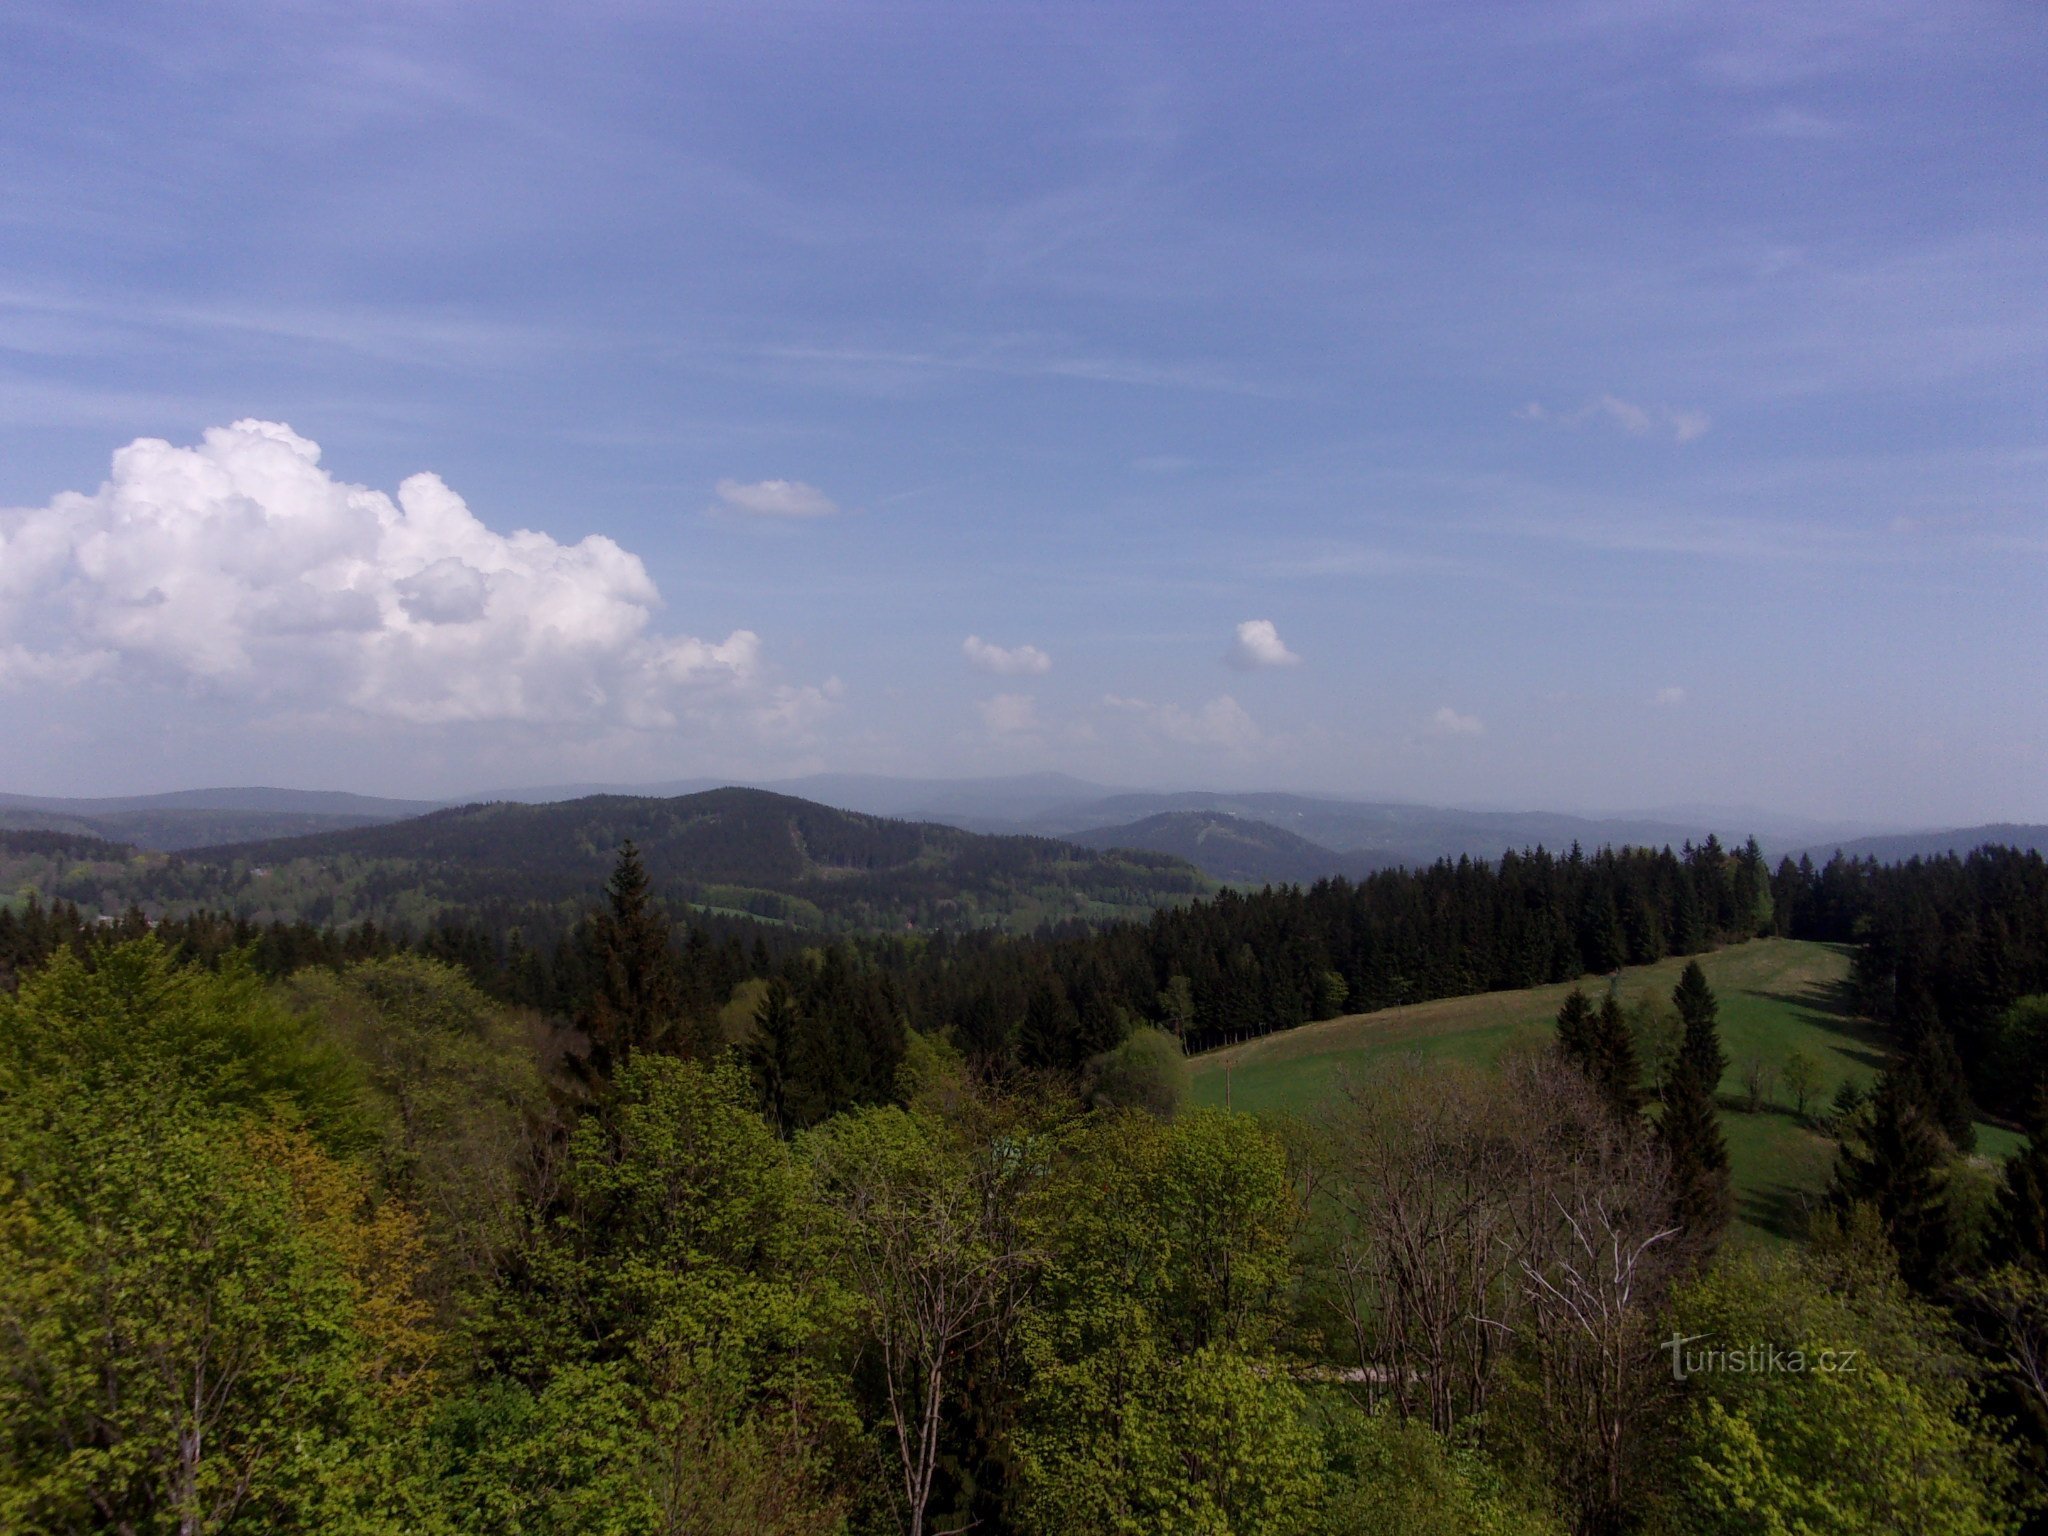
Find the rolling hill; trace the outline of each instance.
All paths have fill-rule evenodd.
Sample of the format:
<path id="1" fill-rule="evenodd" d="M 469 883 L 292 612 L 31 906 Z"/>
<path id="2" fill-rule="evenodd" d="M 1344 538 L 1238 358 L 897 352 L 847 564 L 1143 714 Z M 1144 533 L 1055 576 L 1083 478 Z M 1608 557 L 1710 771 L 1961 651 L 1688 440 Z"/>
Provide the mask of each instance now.
<path id="1" fill-rule="evenodd" d="M 247 787 L 192 790 L 142 796 L 87 798 L 46 797 L 0 794 L 0 829 L 49 831 L 96 837 L 148 849 L 170 851 L 228 843 L 362 828 L 418 815 L 436 808 L 439 802 L 384 799 L 338 792 Z"/>
<path id="2" fill-rule="evenodd" d="M 76 867 L 46 890 L 103 910 L 136 901 L 152 912 L 206 908 L 323 925 L 372 921 L 422 927 L 445 913 L 526 906 L 571 911 L 594 901 L 624 840 L 636 841 L 657 890 L 665 899 L 821 930 L 1032 928 L 1045 921 L 1139 915 L 1213 888 L 1198 870 L 1165 854 L 1137 852 L 1110 854 L 1043 838 L 982 836 L 954 828 L 861 815 L 759 790 L 727 788 L 674 798 L 596 797 L 536 805 L 501 802 L 453 808 L 386 824 Z"/>
<path id="3" fill-rule="evenodd" d="M 1719 999 L 1722 1042 L 1730 1063 L 1721 1085 L 1722 1120 L 1735 1179 L 1740 1224 L 1754 1237 L 1775 1241 L 1795 1235 L 1802 1207 L 1826 1186 L 1836 1143 L 1817 1128 L 1797 1120 L 1780 1089 L 1754 1114 L 1736 1107 L 1744 1065 L 1754 1057 L 1777 1068 L 1794 1047 L 1823 1061 L 1827 1095 L 1844 1078 L 1868 1085 L 1889 1050 L 1881 1030 L 1856 1016 L 1847 1003 L 1848 948 L 1780 938 L 1748 942 L 1698 957 Z M 1340 1090 L 1348 1074 L 1370 1074 L 1376 1064 L 1409 1055 L 1489 1064 L 1509 1049 L 1544 1045 L 1553 1038 L 1555 1015 L 1570 985 L 1553 985 L 1525 990 L 1474 994 L 1320 1021 L 1194 1057 L 1195 1099 L 1265 1113 L 1304 1113 Z M 1667 999 L 1686 960 L 1675 958 L 1623 971 L 1619 985 L 1625 1005 L 1645 995 Z M 1980 1123 L 1978 1156 L 1999 1157 L 2019 1144 L 2013 1132 Z M 1588 991 L 1605 985 L 1605 978 L 1587 978 Z"/>
<path id="4" fill-rule="evenodd" d="M 1277 826 L 1216 811 L 1170 811 L 1127 824 L 1068 833 L 1067 840 L 1091 848 L 1144 850 L 1179 857 L 1220 882 L 1239 885 L 1308 884 L 1333 875 L 1354 875 L 1361 872 L 1362 859 L 1346 857 Z"/>

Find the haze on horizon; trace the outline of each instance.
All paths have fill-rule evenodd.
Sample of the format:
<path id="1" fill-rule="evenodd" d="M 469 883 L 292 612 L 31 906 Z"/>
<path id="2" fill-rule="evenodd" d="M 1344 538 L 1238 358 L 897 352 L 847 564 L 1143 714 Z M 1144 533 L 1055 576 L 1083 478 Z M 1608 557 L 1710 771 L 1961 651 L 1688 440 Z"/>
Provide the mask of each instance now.
<path id="1" fill-rule="evenodd" d="M 2048 819 L 2048 14 L 2015 0 L 1392 6 L 1291 13 L 1174 6 L 401 7 L 330 3 L 75 6 L 24 0 L 0 18 L 0 788 L 72 796 L 261 782 L 423 798 L 547 782 L 1062 771 L 1113 784 L 1288 789 L 1430 803 L 1625 810 L 1701 801 L 1900 825 Z"/>

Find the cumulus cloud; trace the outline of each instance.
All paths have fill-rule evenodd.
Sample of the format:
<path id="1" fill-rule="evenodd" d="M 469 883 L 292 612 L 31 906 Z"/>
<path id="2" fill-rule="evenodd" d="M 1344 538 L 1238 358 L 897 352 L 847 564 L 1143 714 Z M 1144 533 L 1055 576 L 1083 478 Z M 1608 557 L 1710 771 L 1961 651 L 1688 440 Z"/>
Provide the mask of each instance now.
<path id="1" fill-rule="evenodd" d="M 987 642 L 975 635 L 969 635 L 963 643 L 963 653 L 969 664 L 977 670 L 993 674 L 1009 676 L 1042 675 L 1050 671 L 1052 663 L 1049 654 L 1030 644 L 1007 648 Z"/>
<path id="2" fill-rule="evenodd" d="M 1484 733 L 1484 724 L 1477 716 L 1461 713 L 1450 706 L 1446 705 L 1439 708 L 1431 718 L 1429 723 L 1431 731 L 1439 735 L 1458 736 L 1477 736 Z"/>
<path id="3" fill-rule="evenodd" d="M 1514 413 L 1519 419 L 1571 427 L 1602 423 L 1637 437 L 1664 436 L 1682 444 L 1703 436 L 1712 426 L 1712 418 L 1703 411 L 1660 406 L 1648 407 L 1605 393 L 1575 410 L 1555 411 L 1538 402 L 1528 402 Z"/>
<path id="4" fill-rule="evenodd" d="M 1683 704 L 1687 697 L 1685 688 L 1674 685 L 1659 689 L 1653 696 L 1652 703 L 1660 707 L 1675 707 Z"/>
<path id="5" fill-rule="evenodd" d="M 1272 668 L 1300 665 L 1301 657 L 1287 648 L 1279 636 L 1275 624 L 1267 618 L 1243 621 L 1236 626 L 1235 638 L 1226 658 L 1230 664 L 1242 669 Z"/>
<path id="6" fill-rule="evenodd" d="M 1256 724 L 1238 702 L 1229 695 L 1221 695 L 1191 711 L 1175 704 L 1158 704 L 1138 699 L 1109 695 L 1103 699 L 1104 706 L 1133 717 L 1147 732 L 1176 743 L 1244 749 L 1259 742 L 1261 734 Z"/>
<path id="7" fill-rule="evenodd" d="M 1001 693 L 979 702 L 977 707 L 988 730 L 993 734 L 1001 736 L 1024 734 L 1037 730 L 1040 724 L 1036 711 L 1035 701 L 1031 696 L 1013 693 Z"/>
<path id="8" fill-rule="evenodd" d="M 837 504 L 815 487 L 800 481 L 772 479 L 749 483 L 722 478 L 715 488 L 723 508 L 752 516 L 789 519 L 810 519 L 831 516 L 839 510 Z"/>
<path id="9" fill-rule="evenodd" d="M 767 677 L 757 634 L 741 628 L 718 640 L 650 632 L 659 594 L 640 559 L 601 535 L 566 545 L 539 531 L 495 532 L 433 473 L 409 476 L 394 495 L 338 480 L 320 466 L 318 445 L 280 424 L 249 420 L 208 430 L 197 447 L 143 438 L 115 453 L 109 478 L 94 494 L 63 493 L 45 507 L 0 511 L 0 680 L 33 685 L 108 673 L 169 681 L 276 706 L 424 723 L 521 722 L 671 729 L 687 718 L 737 708 L 768 733 L 796 730 L 833 704 L 831 688 L 780 687 Z"/>

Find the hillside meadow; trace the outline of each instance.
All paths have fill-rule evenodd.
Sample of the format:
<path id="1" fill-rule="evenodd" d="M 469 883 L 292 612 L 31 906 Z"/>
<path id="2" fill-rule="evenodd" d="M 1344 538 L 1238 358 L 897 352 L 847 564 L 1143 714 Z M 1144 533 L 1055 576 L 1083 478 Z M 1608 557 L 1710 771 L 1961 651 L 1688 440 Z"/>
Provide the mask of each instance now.
<path id="1" fill-rule="evenodd" d="M 1826 1187 L 1837 1144 L 1822 1128 L 1797 1118 L 1781 1070 L 1793 1050 L 1803 1050 L 1823 1063 L 1817 1116 L 1842 1080 L 1872 1084 L 1886 1059 L 1881 1032 L 1849 1007 L 1850 946 L 1784 939 L 1758 939 L 1698 957 L 1720 1002 L 1720 1034 L 1729 1063 L 1719 1094 L 1738 1202 L 1738 1233 L 1756 1241 L 1779 1242 L 1797 1233 L 1804 1203 Z M 1488 1065 L 1512 1048 L 1540 1046 L 1550 1040 L 1557 1012 L 1571 983 L 1486 993 L 1333 1018 L 1202 1053 L 1192 1062 L 1195 1102 L 1267 1114 L 1307 1113 L 1340 1089 L 1346 1079 L 1407 1055 Z M 1626 1008 L 1644 999 L 1668 1000 L 1687 959 L 1677 957 L 1620 972 L 1620 998 Z M 1761 1058 L 1777 1079 L 1757 1112 L 1744 1108 L 1744 1066 Z M 2005 1128 L 1979 1123 L 1978 1159 L 2000 1159 L 2022 1140 Z M 1597 999 L 1608 979 L 1590 976 L 1578 984 Z"/>

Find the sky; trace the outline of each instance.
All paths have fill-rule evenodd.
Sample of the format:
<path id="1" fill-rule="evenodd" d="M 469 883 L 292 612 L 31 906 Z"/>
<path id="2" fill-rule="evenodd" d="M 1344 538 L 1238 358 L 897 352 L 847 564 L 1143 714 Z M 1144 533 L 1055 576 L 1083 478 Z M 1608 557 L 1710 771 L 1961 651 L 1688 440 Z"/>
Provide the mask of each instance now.
<path id="1" fill-rule="evenodd" d="M 1477 806 L 1625 811 L 1704 801 L 1901 824 L 2048 818 L 2048 11 L 2030 0 L 1677 0 L 1323 5 L 399 3 L 12 0 L 0 34 L 0 790 L 81 796 L 252 782 L 431 797 L 528 784 L 842 771 L 961 776 L 1057 769 L 1124 786 L 1285 789 Z"/>

